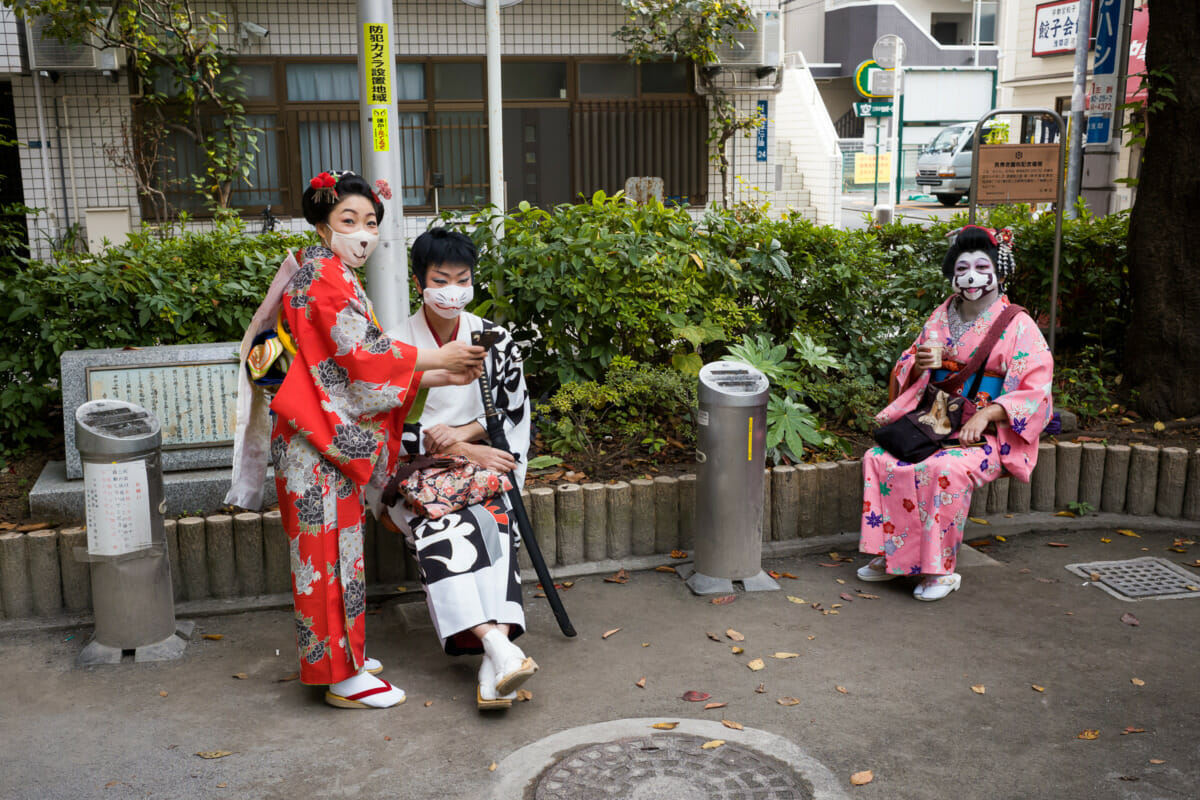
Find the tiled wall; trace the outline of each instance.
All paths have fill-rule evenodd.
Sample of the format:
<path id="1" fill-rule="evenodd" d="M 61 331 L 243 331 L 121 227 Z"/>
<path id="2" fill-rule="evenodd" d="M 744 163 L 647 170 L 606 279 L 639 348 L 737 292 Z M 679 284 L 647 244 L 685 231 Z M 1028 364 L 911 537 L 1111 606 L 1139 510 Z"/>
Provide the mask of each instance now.
<path id="1" fill-rule="evenodd" d="M 12 76 L 19 139 L 31 145 L 21 151 L 26 204 L 51 210 L 30 220 L 31 238 L 38 253 L 44 256 L 51 229 L 63 230 L 68 223 L 81 223 L 85 208 L 129 206 L 134 226 L 140 223 L 140 209 L 132 180 L 110 166 L 103 146 L 120 143 L 130 104 L 126 79 L 114 84 L 97 73 L 66 73 L 56 83 L 41 79 L 50 175 L 43 174 L 42 150 L 32 144 L 40 142 L 32 77 Z M 205 5 L 226 14 L 229 24 L 227 43 L 246 56 L 348 55 L 356 51 L 357 3 L 351 0 L 226 0 Z M 504 55 L 619 55 L 624 48 L 611 34 L 625 21 L 618 0 L 527 0 L 501 11 Z M 482 55 L 485 50 L 484 11 L 455 0 L 394 0 L 395 23 L 393 35 L 398 55 Z M 736 138 L 732 146 L 733 174 L 743 179 L 731 182 L 736 200 L 769 201 L 775 180 L 775 142 L 769 140 L 767 161 L 756 161 L 754 139 Z M 16 30 L 7 11 L 0 13 L 0 72 L 18 70 L 14 64 L 4 65 L 9 53 L 16 53 Z M 749 114 L 760 97 L 768 98 L 774 115 L 781 95 L 739 95 L 738 105 Z M 265 39 L 240 36 L 240 22 L 255 22 L 271 31 Z M 720 176 L 714 166 L 710 174 L 710 200 L 720 199 Z M 405 231 L 416 232 L 425 228 L 426 218 L 407 217 Z M 751 5 L 764 9 L 778 8 L 777 0 L 752 0 Z"/>
<path id="2" fill-rule="evenodd" d="M 21 71 L 20 48 L 17 23 L 13 12 L 9 7 L 0 8 L 0 73 L 13 73 Z"/>

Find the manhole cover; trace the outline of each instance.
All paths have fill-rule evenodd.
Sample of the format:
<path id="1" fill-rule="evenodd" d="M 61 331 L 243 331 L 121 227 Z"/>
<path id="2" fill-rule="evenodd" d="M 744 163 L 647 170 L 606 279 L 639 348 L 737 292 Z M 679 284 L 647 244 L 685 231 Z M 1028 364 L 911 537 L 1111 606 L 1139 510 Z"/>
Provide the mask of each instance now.
<path id="1" fill-rule="evenodd" d="M 814 796 L 812 785 L 785 764 L 771 757 L 732 742 L 707 750 L 700 748 L 708 739 L 694 735 L 666 734 L 631 737 L 585 745 L 569 751 L 543 772 L 526 793 L 527 800 L 597 800 L 616 797 L 638 800 L 669 798 L 696 800 L 746 798 L 811 800 Z"/>
<path id="2" fill-rule="evenodd" d="M 1121 600 L 1132 601 L 1147 599 L 1173 599 L 1191 597 L 1200 597 L 1200 577 L 1165 559 L 1153 557 L 1142 557 L 1121 561 L 1107 561 L 1066 565 L 1068 570 L 1086 579 L 1092 580 L 1095 575 L 1099 576 L 1095 583 L 1105 591 Z"/>

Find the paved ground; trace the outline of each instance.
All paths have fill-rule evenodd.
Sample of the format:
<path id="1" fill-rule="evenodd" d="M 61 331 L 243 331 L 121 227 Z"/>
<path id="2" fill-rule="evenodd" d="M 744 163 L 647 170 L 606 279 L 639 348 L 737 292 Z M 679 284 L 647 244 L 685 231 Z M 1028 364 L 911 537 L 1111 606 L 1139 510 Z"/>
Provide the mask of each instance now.
<path id="1" fill-rule="evenodd" d="M 902 221 L 909 224 L 927 224 L 931 219 L 944 220 L 948 219 L 956 213 L 965 213 L 968 209 L 968 204 L 964 201 L 954 208 L 947 208 L 934 198 L 927 200 L 904 200 L 896 206 L 896 215 Z M 869 225 L 873 213 L 874 195 L 870 192 L 856 192 L 842 194 L 842 229 L 860 229 Z M 912 192 L 906 192 L 905 197 L 911 196 Z"/>
<path id="2" fill-rule="evenodd" d="M 1200 532 L 1192 523 L 1131 538 L 1106 529 L 1012 536 L 969 561 L 962 590 L 945 601 L 926 605 L 912 600 L 906 580 L 866 585 L 852 577 L 862 558 L 833 567 L 828 553 L 770 560 L 767 567 L 796 575 L 781 592 L 744 595 L 726 606 L 695 598 L 673 574 L 637 571 L 624 586 L 603 582 L 600 576 L 577 578 L 564 599 L 581 634 L 572 641 L 560 636 L 543 601 L 529 599 L 531 632 L 521 642 L 544 668 L 527 686 L 534 696 L 505 713 L 483 716 L 474 709 L 474 660 L 445 658 L 428 630 L 408 631 L 395 603 L 369 618 L 368 651 L 385 663 L 385 675 L 410 693 L 406 705 L 387 711 L 341 711 L 321 704 L 319 690 L 283 680 L 296 669 L 289 612 L 265 611 L 199 619 L 197 634 L 223 634 L 220 640 L 195 639 L 182 661 L 79 669 L 72 666 L 88 630 L 10 634 L 0 645 L 0 730 L 3 740 L 0 798 L 105 798 L 488 797 L 517 765 L 508 756 L 541 738 L 586 725 L 634 718 L 741 723 L 747 730 L 722 729 L 728 742 L 781 738 L 829 770 L 846 796 L 922 800 L 933 798 L 1195 798 L 1200 784 L 1200 720 L 1197 716 L 1200 599 L 1123 603 L 1062 569 L 1069 562 L 1154 555 L 1191 563 L 1200 552 L 1169 553 L 1173 540 Z M 711 710 L 679 699 L 686 690 L 702 691 L 728 706 Z M 744 654 L 734 655 L 727 628 L 744 634 Z M 854 788 L 850 775 L 871 769 L 874 782 Z M 788 595 L 821 604 L 829 614 L 789 601 Z M 232 751 L 228 757 L 204 761 L 197 751 Z M 861 589 L 879 598 L 840 599 Z M 765 659 L 761 672 L 746 668 L 753 657 Z M 1140 626 L 1122 623 L 1125 612 L 1136 614 Z M 1077 738 L 1085 730 L 1100 731 L 1095 740 Z"/>

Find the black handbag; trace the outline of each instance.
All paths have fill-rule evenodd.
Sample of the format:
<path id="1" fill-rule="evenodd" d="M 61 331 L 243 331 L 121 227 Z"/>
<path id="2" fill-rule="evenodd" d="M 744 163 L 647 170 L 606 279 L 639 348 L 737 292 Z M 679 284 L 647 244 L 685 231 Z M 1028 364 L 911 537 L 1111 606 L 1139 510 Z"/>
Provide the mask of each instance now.
<path id="1" fill-rule="evenodd" d="M 986 360 L 1010 321 L 1025 309 L 1014 304 L 1009 306 L 994 320 L 974 356 L 960 371 L 940 382 L 929 382 L 916 408 L 890 423 L 876 429 L 873 435 L 876 442 L 894 457 L 909 463 L 920 463 L 943 447 L 956 445 L 959 429 L 977 412 L 975 401 L 985 370 Z M 973 374 L 974 378 L 966 396 L 959 393 L 966 380 Z"/>

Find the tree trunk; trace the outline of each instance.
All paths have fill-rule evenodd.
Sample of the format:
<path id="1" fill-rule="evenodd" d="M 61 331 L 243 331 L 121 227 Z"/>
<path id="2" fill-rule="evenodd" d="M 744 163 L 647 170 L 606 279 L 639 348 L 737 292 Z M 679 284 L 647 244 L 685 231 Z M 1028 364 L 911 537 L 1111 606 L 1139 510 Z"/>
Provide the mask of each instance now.
<path id="1" fill-rule="evenodd" d="M 1146 58 L 1151 82 L 1144 161 L 1135 204 L 1131 214 L 1128 252 L 1132 317 L 1126 347 L 1127 373 L 1139 410 L 1154 419 L 1168 419 L 1200 414 L 1200 409 L 1200 295 L 1200 225 L 1195 218 L 1200 211 L 1200 87 L 1200 62 L 1194 49 L 1196 31 L 1200 31 L 1200 4 L 1195 0 L 1155 0 L 1147 39 Z M 1155 86 L 1170 88 L 1178 100 L 1155 97 Z"/>

